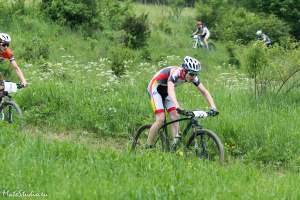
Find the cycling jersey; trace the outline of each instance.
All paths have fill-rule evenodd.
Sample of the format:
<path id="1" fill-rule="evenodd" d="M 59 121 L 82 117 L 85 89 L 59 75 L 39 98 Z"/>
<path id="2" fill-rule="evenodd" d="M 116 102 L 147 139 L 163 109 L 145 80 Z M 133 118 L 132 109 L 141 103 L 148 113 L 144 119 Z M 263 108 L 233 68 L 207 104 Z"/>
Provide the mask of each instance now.
<path id="1" fill-rule="evenodd" d="M 267 46 L 271 44 L 272 43 L 270 39 L 267 35 L 263 33 L 262 35 L 262 39 L 263 41 Z"/>
<path id="2" fill-rule="evenodd" d="M 149 84 L 147 89 L 151 98 L 151 103 L 153 110 L 155 113 L 159 113 L 164 112 L 165 107 L 169 113 L 170 112 L 176 109 L 175 105 L 174 104 L 171 100 L 168 95 L 168 91 L 167 86 L 168 81 L 172 81 L 175 85 L 176 86 L 183 83 L 187 82 L 185 78 L 186 73 L 184 69 L 180 67 L 179 67 L 172 66 L 161 69 L 158 73 L 157 72 L 151 80 Z M 200 83 L 199 77 L 195 76 L 192 82 L 197 87 Z"/>
<path id="3" fill-rule="evenodd" d="M 200 34 L 203 38 L 207 37 L 207 39 L 210 35 L 210 33 L 207 27 L 205 25 L 203 28 L 199 28 L 201 27 L 197 28 L 196 34 Z"/>
<path id="4" fill-rule="evenodd" d="M 10 60 L 11 61 L 15 60 L 14 59 L 14 57 L 11 49 L 10 48 L 6 48 L 4 51 L 0 52 L 0 60 L 2 61 L 6 59 Z"/>
<path id="5" fill-rule="evenodd" d="M 257 35 L 257 39 L 263 41 L 266 46 L 270 46 L 272 43 L 271 39 L 265 34 L 263 32 L 261 35 Z"/>

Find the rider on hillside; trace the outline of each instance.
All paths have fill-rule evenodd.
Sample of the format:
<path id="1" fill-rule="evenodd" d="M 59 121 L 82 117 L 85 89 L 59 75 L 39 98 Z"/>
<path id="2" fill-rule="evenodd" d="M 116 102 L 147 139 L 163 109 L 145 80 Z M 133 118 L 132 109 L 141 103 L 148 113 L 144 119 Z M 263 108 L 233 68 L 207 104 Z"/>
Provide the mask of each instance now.
<path id="1" fill-rule="evenodd" d="M 207 27 L 202 21 L 197 21 L 196 25 L 197 29 L 193 34 L 194 38 L 196 41 L 193 48 L 197 48 L 197 46 L 199 39 L 204 42 L 205 46 L 205 48 L 208 48 L 208 39 L 210 36 L 210 32 Z"/>
<path id="2" fill-rule="evenodd" d="M 153 148 L 154 146 L 155 138 L 159 128 L 163 125 L 165 118 L 165 109 L 169 114 L 172 121 L 178 119 L 178 114 L 185 112 L 180 106 L 176 98 L 175 91 L 175 86 L 187 82 L 192 83 L 196 86 L 198 90 L 205 98 L 209 105 L 211 109 L 210 111 L 212 115 L 217 115 L 218 113 L 214 102 L 212 97 L 209 92 L 200 81 L 197 75 L 198 75 L 201 69 L 201 65 L 199 61 L 192 57 L 186 56 L 183 61 L 183 64 L 180 66 L 170 66 L 162 69 L 154 75 L 150 82 L 148 86 L 148 91 L 150 95 L 152 108 L 155 114 L 156 120 L 152 125 L 150 129 L 147 141 L 147 148 Z M 174 144 L 180 138 L 179 129 L 179 123 L 173 123 L 171 128 L 174 140 Z"/>
<path id="3" fill-rule="evenodd" d="M 16 61 L 15 60 L 14 56 L 11 49 L 9 47 L 11 41 L 11 37 L 8 34 L 4 33 L 0 33 L 0 62 L 5 60 L 9 60 L 11 64 L 11 65 L 15 71 L 21 83 L 24 87 L 27 86 L 27 82 L 25 79 L 23 74 Z"/>
<path id="4" fill-rule="evenodd" d="M 272 42 L 268 36 L 260 30 L 259 29 L 256 33 L 256 38 L 259 40 L 263 41 L 266 46 L 271 46 Z"/>

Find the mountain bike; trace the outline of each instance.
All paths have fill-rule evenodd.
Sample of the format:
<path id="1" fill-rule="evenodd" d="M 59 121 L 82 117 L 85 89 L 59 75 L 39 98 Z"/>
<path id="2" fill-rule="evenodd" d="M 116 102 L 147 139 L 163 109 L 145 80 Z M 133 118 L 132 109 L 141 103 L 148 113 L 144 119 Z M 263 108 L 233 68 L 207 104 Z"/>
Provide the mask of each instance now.
<path id="1" fill-rule="evenodd" d="M 10 94 L 13 93 L 17 92 L 17 90 L 22 88 L 24 87 L 23 85 L 19 83 L 17 84 L 12 82 L 1 80 L 0 83 L 0 120 L 5 121 L 11 124 L 15 124 L 20 128 L 24 127 L 23 126 L 23 120 L 22 111 L 16 102 L 15 102 Z"/>
<path id="2" fill-rule="evenodd" d="M 210 39 L 208 42 L 208 47 L 207 49 L 203 40 L 203 37 L 202 37 L 198 35 L 192 35 L 193 41 L 193 43 L 192 47 L 195 48 L 202 48 L 206 49 L 210 51 L 215 51 L 216 49 L 216 47 L 214 43 L 213 42 L 212 43 Z"/>
<path id="3" fill-rule="evenodd" d="M 159 129 L 157 137 L 155 143 L 155 147 L 167 152 L 170 151 L 178 151 L 183 145 L 183 152 L 187 155 L 195 155 L 199 158 L 205 160 L 219 161 L 220 163 L 224 163 L 224 148 L 222 143 L 220 139 L 217 134 L 210 130 L 203 127 L 198 121 L 199 118 L 203 119 L 212 116 L 211 112 L 201 111 L 184 111 L 183 113 L 179 113 L 185 117 L 173 121 L 167 122 L 165 121 L 161 128 Z M 131 151 L 139 152 L 145 150 L 148 135 L 151 124 L 147 124 L 138 128 L 132 139 Z M 178 142 L 174 145 L 170 145 L 171 138 L 168 133 L 168 126 L 172 124 L 181 121 L 186 121 L 187 123 L 181 136 Z"/>

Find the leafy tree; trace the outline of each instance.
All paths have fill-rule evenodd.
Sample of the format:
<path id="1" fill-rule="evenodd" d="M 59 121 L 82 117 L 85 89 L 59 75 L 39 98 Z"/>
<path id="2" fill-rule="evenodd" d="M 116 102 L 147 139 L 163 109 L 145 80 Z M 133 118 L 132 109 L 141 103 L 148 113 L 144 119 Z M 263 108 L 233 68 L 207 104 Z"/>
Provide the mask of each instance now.
<path id="1" fill-rule="evenodd" d="M 300 19 L 300 1 L 298 0 L 234 0 L 235 2 L 240 4 L 253 11 L 262 12 L 264 13 L 273 14 L 284 20 L 290 24 L 292 28 L 292 34 L 298 39 L 300 39 L 300 25 L 299 27 Z"/>
<path id="2" fill-rule="evenodd" d="M 280 41 L 282 37 L 288 38 L 289 36 L 290 27 L 283 21 L 274 15 L 262 15 L 248 11 L 248 10 L 242 7 L 237 8 L 233 6 L 226 0 L 206 0 L 205 2 L 203 1 L 197 6 L 198 14 L 197 19 L 205 22 L 209 27 L 212 33 L 212 37 L 228 41 L 238 41 L 243 43 L 247 43 L 255 39 L 255 32 L 260 29 L 267 33 L 273 41 Z"/>

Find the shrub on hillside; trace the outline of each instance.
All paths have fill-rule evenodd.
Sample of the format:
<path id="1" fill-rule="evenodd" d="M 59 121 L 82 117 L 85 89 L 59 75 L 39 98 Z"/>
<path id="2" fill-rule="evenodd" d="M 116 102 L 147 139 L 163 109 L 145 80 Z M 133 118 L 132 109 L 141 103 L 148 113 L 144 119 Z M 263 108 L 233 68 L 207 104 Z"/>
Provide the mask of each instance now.
<path id="1" fill-rule="evenodd" d="M 126 65 L 126 61 L 131 60 L 129 59 L 133 58 L 133 53 L 128 49 L 121 46 L 115 46 L 117 47 L 112 47 L 109 51 L 109 58 L 111 61 L 111 68 L 114 74 L 119 77 L 125 74 L 126 71 L 128 66 Z"/>
<path id="2" fill-rule="evenodd" d="M 123 40 L 125 46 L 135 49 L 141 48 L 147 45 L 147 40 L 150 36 L 150 28 L 148 22 L 148 16 L 147 14 L 143 14 L 139 16 L 136 16 L 132 15 L 127 17 L 126 18 L 121 26 L 121 27 L 125 32 Z"/>
<path id="3" fill-rule="evenodd" d="M 163 18 L 158 22 L 157 27 L 157 28 L 167 34 L 171 34 L 172 32 L 172 28 L 171 28 L 169 23 L 168 22 L 165 18 Z"/>
<path id="4" fill-rule="evenodd" d="M 104 25 L 108 28 L 105 28 L 111 30 L 115 31 L 120 29 L 123 22 L 126 17 L 132 13 L 132 8 L 130 2 L 130 0 L 113 0 L 115 1 L 107 0 L 102 0 L 100 3 L 99 14 L 100 12 L 101 17 L 105 23 Z M 105 9 L 100 9 L 103 8 Z"/>
<path id="5" fill-rule="evenodd" d="M 76 27 L 80 25 L 89 25 L 89 27 L 99 28 L 100 23 L 99 22 L 97 6 L 97 1 L 95 0 L 42 0 L 41 4 L 41 8 L 43 12 L 44 12 L 53 20 L 58 22 L 62 24 L 71 26 L 72 28 Z"/>
<path id="6" fill-rule="evenodd" d="M 234 0 L 238 2 L 237 3 L 242 5 L 256 12 L 261 12 L 265 13 L 274 14 L 279 17 L 279 18 L 284 20 L 290 24 L 292 28 L 292 34 L 298 39 L 300 39 L 300 28 L 299 24 L 300 14 L 300 5 L 299 0 L 250 0 L 252 1 L 246 0 Z"/>
<path id="7" fill-rule="evenodd" d="M 290 28 L 287 24 L 273 15 L 266 16 L 260 15 L 250 12 L 243 8 L 235 8 L 231 6 L 226 6 L 226 2 L 224 5 L 220 4 L 221 1 L 210 0 L 208 4 L 200 4 L 198 8 L 200 14 L 199 14 L 197 18 L 202 20 L 208 24 L 213 35 L 219 39 L 227 41 L 239 41 L 245 44 L 255 39 L 255 34 L 257 30 L 263 30 L 263 32 L 267 33 L 273 42 L 280 41 L 280 38 L 289 36 L 289 32 Z"/>
<path id="8" fill-rule="evenodd" d="M 249 47 L 248 51 L 246 54 L 246 67 L 250 78 L 254 79 L 254 92 L 256 96 L 261 94 L 265 91 L 267 86 L 265 83 L 266 77 L 264 77 L 265 73 L 264 72 L 265 68 L 269 65 L 268 60 L 267 53 L 267 49 L 263 43 L 259 42 L 255 42 L 254 44 Z"/>
<path id="9" fill-rule="evenodd" d="M 37 37 L 35 37 L 29 42 L 24 43 L 24 51 L 21 55 L 26 61 L 30 61 L 37 60 L 42 58 L 44 59 L 48 59 L 49 57 L 50 52 L 49 48 L 49 44 L 41 39 Z"/>
<path id="10" fill-rule="evenodd" d="M 263 95 L 273 93 L 279 94 L 280 93 L 290 93 L 288 92 L 299 90 L 300 84 L 300 69 L 299 54 L 300 50 L 297 48 L 287 50 L 287 49 L 279 45 L 275 45 L 271 48 L 267 48 L 262 42 L 255 42 L 249 44 L 244 52 L 240 52 L 244 58 L 243 66 L 245 66 L 248 72 L 250 78 L 254 79 L 254 87 L 256 95 Z"/>

